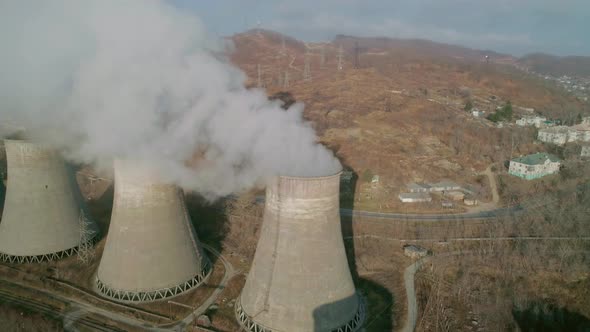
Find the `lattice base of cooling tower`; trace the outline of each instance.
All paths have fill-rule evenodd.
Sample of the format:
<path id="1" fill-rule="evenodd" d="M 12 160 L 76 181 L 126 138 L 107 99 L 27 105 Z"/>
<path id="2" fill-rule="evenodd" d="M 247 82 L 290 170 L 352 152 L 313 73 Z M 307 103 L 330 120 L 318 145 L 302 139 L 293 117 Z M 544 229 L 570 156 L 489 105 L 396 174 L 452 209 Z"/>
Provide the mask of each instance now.
<path id="1" fill-rule="evenodd" d="M 250 332 L 277 332 L 270 328 L 262 326 L 261 324 L 257 323 L 247 314 L 246 314 L 241 305 L 241 300 L 239 296 L 235 305 L 235 314 L 237 319 L 244 330 Z M 366 308 L 364 300 L 359 294 L 359 307 L 354 317 L 344 325 L 329 330 L 329 332 L 351 332 L 358 331 L 364 322 L 366 314 Z"/>
<path id="2" fill-rule="evenodd" d="M 79 246 L 77 246 L 72 248 L 58 252 L 41 255 L 21 256 L 13 255 L 0 252 L 0 261 L 11 263 L 23 264 L 24 263 L 39 263 L 47 261 L 55 261 L 78 253 Z M 90 246 L 95 244 L 96 237 L 89 241 Z"/>
<path id="3" fill-rule="evenodd" d="M 209 276 L 212 270 L 211 263 L 207 260 L 206 260 L 200 274 L 197 275 L 181 284 L 172 287 L 148 291 L 133 291 L 114 289 L 107 286 L 97 277 L 95 281 L 98 289 L 101 293 L 104 296 L 120 302 L 147 302 L 154 301 L 176 296 L 202 284 Z"/>

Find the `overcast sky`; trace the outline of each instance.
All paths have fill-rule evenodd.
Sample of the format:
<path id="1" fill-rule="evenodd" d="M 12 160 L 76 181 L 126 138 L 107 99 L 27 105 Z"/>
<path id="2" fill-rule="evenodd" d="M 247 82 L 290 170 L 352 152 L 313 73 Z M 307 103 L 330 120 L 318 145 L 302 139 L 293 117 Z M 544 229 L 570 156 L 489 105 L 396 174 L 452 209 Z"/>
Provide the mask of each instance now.
<path id="1" fill-rule="evenodd" d="M 590 0 L 375 0 L 219 0 L 211 1 L 189 0 L 169 0 L 178 6 L 194 12 L 201 17 L 211 32 L 224 36 L 256 27 L 259 21 L 261 27 L 282 32 L 300 39 L 311 41 L 331 40 L 336 34 L 347 34 L 359 36 L 384 36 L 406 38 L 419 38 L 520 55 L 533 52 L 542 52 L 560 55 L 590 55 Z"/>

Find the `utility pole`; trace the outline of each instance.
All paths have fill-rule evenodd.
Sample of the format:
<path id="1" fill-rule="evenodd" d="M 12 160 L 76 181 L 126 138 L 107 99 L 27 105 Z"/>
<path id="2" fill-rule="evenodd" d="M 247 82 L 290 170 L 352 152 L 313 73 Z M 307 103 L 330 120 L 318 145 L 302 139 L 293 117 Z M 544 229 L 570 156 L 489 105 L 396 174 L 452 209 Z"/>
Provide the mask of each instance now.
<path id="1" fill-rule="evenodd" d="M 304 68 L 303 77 L 304 81 L 310 81 L 312 80 L 310 64 L 310 59 L 311 55 L 309 52 L 309 50 L 307 50 L 304 59 Z"/>
<path id="2" fill-rule="evenodd" d="M 287 69 L 284 73 L 283 88 L 286 89 L 289 87 L 289 74 Z"/>
<path id="3" fill-rule="evenodd" d="M 281 36 L 281 48 L 279 52 L 280 57 L 281 56 L 285 56 L 287 52 L 286 51 L 285 39 L 284 36 Z"/>
<path id="4" fill-rule="evenodd" d="M 343 50 L 342 45 L 339 46 L 338 55 L 338 63 L 337 68 L 338 70 L 342 70 L 343 68 Z"/>
<path id="5" fill-rule="evenodd" d="M 360 49 L 357 41 L 355 41 L 354 54 L 354 68 L 356 69 L 360 68 L 360 61 L 359 57 Z"/>

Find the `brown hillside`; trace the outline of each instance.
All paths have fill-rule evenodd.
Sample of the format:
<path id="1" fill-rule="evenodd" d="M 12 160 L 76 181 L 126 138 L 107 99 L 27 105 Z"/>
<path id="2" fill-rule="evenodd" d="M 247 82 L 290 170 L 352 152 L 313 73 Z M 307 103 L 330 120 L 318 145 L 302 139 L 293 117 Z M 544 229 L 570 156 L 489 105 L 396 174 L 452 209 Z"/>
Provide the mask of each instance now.
<path id="1" fill-rule="evenodd" d="M 590 57 L 586 56 L 566 56 L 564 57 L 554 56 L 546 54 L 537 53 L 535 54 L 530 54 L 523 57 L 518 60 L 518 63 L 536 72 L 556 76 L 560 76 L 564 75 L 582 77 L 590 77 Z"/>
<path id="2" fill-rule="evenodd" d="M 352 49 L 344 44 L 343 70 L 337 70 L 339 45 L 332 43 L 304 43 L 267 31 L 252 31 L 232 36 L 236 48 L 231 59 L 248 74 L 250 87 L 257 84 L 257 65 L 261 67 L 261 79 L 270 95 L 286 90 L 306 105 L 305 116 L 313 122 L 321 140 L 335 151 L 344 162 L 360 173 L 368 169 L 381 176 L 385 201 L 391 201 L 405 184 L 412 181 L 435 181 L 448 178 L 478 186 L 477 173 L 493 162 L 500 162 L 514 155 L 536 151 L 543 147 L 533 145 L 534 131 L 525 129 L 495 128 L 488 120 L 476 119 L 462 109 L 469 98 L 479 109 L 491 111 L 509 99 L 516 105 L 534 108 L 550 116 L 558 116 L 566 110 L 583 111 L 581 104 L 514 71 L 511 67 L 419 52 L 420 48 L 389 47 L 386 43 L 378 47 L 358 42 L 364 49 L 360 57 L 360 69 L 352 69 L 353 57 Z M 310 55 L 311 81 L 304 81 L 303 76 L 306 48 Z M 284 87 L 284 73 L 288 73 L 289 85 Z M 285 40 L 286 54 L 281 53 L 282 38 Z M 321 52 L 325 54 L 325 63 L 321 65 Z M 489 96 L 497 96 L 493 101 Z"/>

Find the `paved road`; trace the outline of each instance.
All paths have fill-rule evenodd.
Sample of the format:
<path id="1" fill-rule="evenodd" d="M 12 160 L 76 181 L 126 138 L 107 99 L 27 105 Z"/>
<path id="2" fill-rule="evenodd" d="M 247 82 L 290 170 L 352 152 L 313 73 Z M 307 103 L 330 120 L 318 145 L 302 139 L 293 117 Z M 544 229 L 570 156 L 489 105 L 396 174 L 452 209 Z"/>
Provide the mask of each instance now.
<path id="1" fill-rule="evenodd" d="M 493 173 L 492 170 L 493 164 L 489 165 L 483 173 L 487 176 L 489 181 L 490 187 L 492 194 L 492 199 L 493 203 L 497 205 L 499 202 L 499 196 L 497 187 L 496 178 Z"/>
<path id="2" fill-rule="evenodd" d="M 492 210 L 468 213 L 452 214 L 415 214 L 393 213 L 386 213 L 357 210 L 345 209 L 340 209 L 341 215 L 348 216 L 359 216 L 386 219 L 395 219 L 421 221 L 451 221 L 462 220 L 467 221 L 472 220 L 491 219 L 499 217 L 516 215 L 525 211 L 523 207 L 519 206 L 513 206 L 515 207 L 501 208 Z"/>
<path id="3" fill-rule="evenodd" d="M 418 260 L 406 268 L 404 272 L 404 282 L 407 298 L 407 316 L 405 325 L 401 331 L 404 332 L 413 332 L 415 328 L 417 320 L 417 312 L 418 314 L 417 302 L 415 294 L 415 276 L 416 272 L 420 269 L 425 260 L 425 258 Z"/>
<path id="4" fill-rule="evenodd" d="M 197 318 L 205 312 L 217 299 L 220 294 L 225 288 L 230 279 L 236 275 L 236 272 L 231 264 L 216 250 L 212 247 L 208 245 L 202 243 L 202 246 L 208 250 L 211 253 L 219 258 L 222 262 L 225 268 L 225 272 L 223 277 L 219 285 L 206 301 L 199 306 L 194 311 L 179 322 L 175 323 L 170 326 L 176 330 L 182 330 L 182 328 L 191 324 L 193 320 Z"/>

